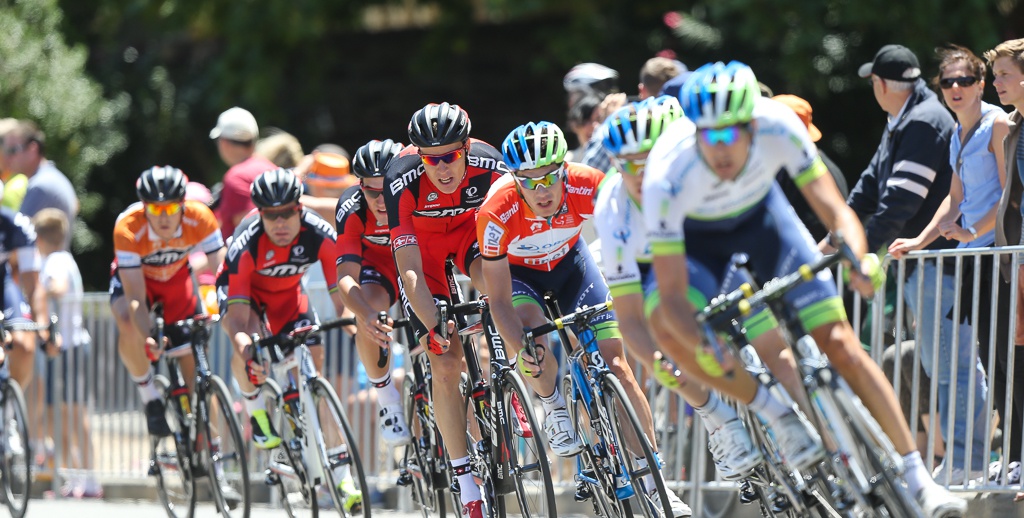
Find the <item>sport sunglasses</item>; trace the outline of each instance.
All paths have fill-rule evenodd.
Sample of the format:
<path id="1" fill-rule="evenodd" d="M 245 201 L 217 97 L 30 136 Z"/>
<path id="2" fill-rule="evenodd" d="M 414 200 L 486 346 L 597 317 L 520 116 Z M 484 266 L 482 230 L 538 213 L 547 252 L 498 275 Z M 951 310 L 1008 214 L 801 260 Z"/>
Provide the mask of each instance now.
<path id="1" fill-rule="evenodd" d="M 282 210 L 277 210 L 261 209 L 260 213 L 262 217 L 270 221 L 275 221 L 281 219 L 286 219 L 298 214 L 302 208 L 301 204 L 294 207 Z"/>
<path id="2" fill-rule="evenodd" d="M 363 191 L 365 196 L 369 199 L 375 199 L 383 194 L 383 188 L 377 189 L 364 185 L 360 185 Z"/>
<path id="3" fill-rule="evenodd" d="M 705 143 L 712 146 L 718 144 L 731 145 L 738 141 L 741 129 L 740 125 L 734 125 L 721 128 L 707 128 L 699 130 L 700 136 Z"/>
<path id="4" fill-rule="evenodd" d="M 145 206 L 146 211 L 149 215 L 158 216 L 164 214 L 171 216 L 178 214 L 183 209 L 183 202 L 171 202 L 169 203 L 146 203 Z"/>
<path id="5" fill-rule="evenodd" d="M 466 152 L 466 147 L 462 147 L 443 154 L 433 155 L 420 154 L 421 159 L 424 164 L 430 166 L 437 166 L 440 162 L 451 163 L 464 157 Z"/>
<path id="6" fill-rule="evenodd" d="M 646 158 L 633 160 L 626 160 L 615 158 L 613 163 L 620 172 L 633 176 L 643 173 L 646 163 Z"/>
<path id="7" fill-rule="evenodd" d="M 560 180 L 561 176 L 565 169 L 564 165 L 542 176 L 534 178 L 529 178 L 517 175 L 514 175 L 516 179 L 523 188 L 530 190 L 534 190 L 542 187 L 549 188 Z"/>

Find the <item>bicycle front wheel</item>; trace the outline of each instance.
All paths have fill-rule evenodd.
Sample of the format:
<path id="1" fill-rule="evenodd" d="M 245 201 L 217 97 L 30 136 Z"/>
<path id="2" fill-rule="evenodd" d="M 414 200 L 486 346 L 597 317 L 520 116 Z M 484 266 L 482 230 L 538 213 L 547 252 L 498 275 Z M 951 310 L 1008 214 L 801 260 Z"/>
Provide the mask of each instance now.
<path id="1" fill-rule="evenodd" d="M 577 458 L 576 497 L 591 499 L 595 515 L 601 518 L 624 518 L 633 516 L 628 503 L 617 498 L 616 493 L 614 469 L 614 458 L 609 454 L 604 437 L 609 433 L 605 428 L 595 424 L 582 397 L 575 397 L 571 374 L 567 374 L 563 377 L 561 389 L 567 404 L 573 426 L 584 445 L 584 449 Z"/>
<path id="2" fill-rule="evenodd" d="M 209 438 L 205 448 L 204 460 L 207 466 L 215 502 L 222 515 L 228 518 L 249 518 L 251 504 L 249 474 L 245 444 L 241 434 L 241 428 L 233 408 L 233 401 L 223 380 L 218 375 L 212 375 L 209 379 L 209 389 L 205 395 L 207 416 L 208 420 L 204 425 Z"/>
<path id="3" fill-rule="evenodd" d="M 657 495 L 667 513 L 670 503 L 668 491 L 660 472 L 660 462 L 655 454 L 649 438 L 643 431 L 635 411 L 618 379 L 612 375 L 603 375 L 601 379 L 603 407 L 610 424 L 615 453 L 634 490 L 634 496 L 644 516 L 648 518 L 661 518 L 661 513 L 653 503 L 653 496 Z M 648 487 L 643 478 L 649 474 L 653 475 L 655 487 Z"/>
<path id="4" fill-rule="evenodd" d="M 3 427 L 4 434 L 0 439 L 0 451 L 2 451 L 2 473 L 3 489 L 7 506 L 13 518 L 22 518 L 26 512 L 31 489 L 31 455 L 29 449 L 30 438 L 28 430 L 26 404 L 20 385 L 13 379 L 8 379 L 3 386 Z"/>
<path id="5" fill-rule="evenodd" d="M 323 434 L 318 442 L 319 453 L 336 511 L 344 518 L 360 516 L 370 518 L 371 512 L 367 484 L 356 441 L 346 413 L 333 387 L 323 378 L 319 377 L 314 380 L 311 388 L 321 425 L 320 430 L 313 433 Z"/>
<path id="6" fill-rule="evenodd" d="M 189 437 L 191 432 L 186 424 L 179 416 L 179 398 L 171 394 L 169 379 L 159 374 L 153 379 L 157 389 L 163 394 L 166 411 L 166 419 L 172 432 L 170 436 L 158 438 L 150 437 L 153 445 L 150 473 L 156 476 L 158 496 L 169 518 L 190 518 L 194 516 L 197 500 L 192 451 Z"/>
<path id="7" fill-rule="evenodd" d="M 515 482 L 517 497 L 523 518 L 557 516 L 555 498 L 545 445 L 531 399 L 523 381 L 511 371 L 507 371 L 503 377 L 501 394 L 506 416 L 503 433 L 508 449 L 509 471 Z"/>
<path id="8" fill-rule="evenodd" d="M 403 458 L 403 471 L 400 485 L 412 485 L 412 499 L 419 508 L 424 518 L 429 518 L 433 515 L 444 517 L 446 513 L 446 499 L 444 494 L 443 475 L 436 469 L 444 459 L 443 450 L 440 446 L 437 431 L 433 428 L 430 404 L 426 394 L 417 392 L 417 384 L 412 374 L 406 374 L 403 390 L 403 403 L 408 429 L 411 435 L 411 441 L 405 446 Z"/>

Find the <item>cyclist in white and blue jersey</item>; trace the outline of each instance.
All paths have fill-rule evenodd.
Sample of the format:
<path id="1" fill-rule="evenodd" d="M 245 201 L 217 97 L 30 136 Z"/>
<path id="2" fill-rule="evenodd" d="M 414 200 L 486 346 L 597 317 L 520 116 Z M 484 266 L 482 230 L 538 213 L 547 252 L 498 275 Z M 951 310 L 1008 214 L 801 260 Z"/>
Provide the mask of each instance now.
<path id="1" fill-rule="evenodd" d="M 653 262 L 668 317 L 666 324 L 674 338 L 695 349 L 700 337 L 692 303 L 685 296 L 690 283 L 684 261 L 691 256 L 706 265 L 714 275 L 723 275 L 733 253 L 746 252 L 756 276 L 767 279 L 791 273 L 801 265 L 815 260 L 820 252 L 775 182 L 779 170 L 787 171 L 817 215 L 834 232 L 841 232 L 850 248 L 861 258 L 862 270 L 851 275 L 850 285 L 867 297 L 885 281 L 877 256 L 868 253 L 864 230 L 855 213 L 845 204 L 801 121 L 785 106 L 761 97 L 753 71 L 743 63 L 707 64 L 690 76 L 680 93 L 681 105 L 690 122 L 677 122 L 670 127 L 650 152 L 642 194 L 647 232 L 652 244 Z M 851 327 L 829 271 L 791 291 L 786 298 L 826 355 L 886 432 L 905 461 L 907 485 L 927 515 L 934 517 L 963 516 L 967 503 L 931 481 L 892 390 L 880 368 L 868 357 Z"/>

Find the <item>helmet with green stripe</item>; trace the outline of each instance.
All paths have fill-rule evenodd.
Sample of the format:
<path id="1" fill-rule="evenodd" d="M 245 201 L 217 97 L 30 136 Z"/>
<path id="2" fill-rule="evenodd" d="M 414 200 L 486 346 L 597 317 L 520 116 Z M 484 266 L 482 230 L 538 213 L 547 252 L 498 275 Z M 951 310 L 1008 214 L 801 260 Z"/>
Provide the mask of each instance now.
<path id="1" fill-rule="evenodd" d="M 649 152 L 658 138 L 671 123 L 683 117 L 683 112 L 677 99 L 669 95 L 632 103 L 618 110 L 606 119 L 600 130 L 603 145 L 607 151 L 616 156 L 635 154 Z"/>
<path id="2" fill-rule="evenodd" d="M 679 99 L 686 116 L 694 122 L 698 128 L 715 128 L 748 123 L 752 120 L 754 106 L 760 92 L 756 78 L 750 67 L 737 61 L 733 61 L 726 65 L 721 62 L 706 64 L 695 71 L 686 81 L 679 93 Z"/>
<path id="3" fill-rule="evenodd" d="M 513 170 L 526 170 L 539 168 L 554 164 L 561 164 L 564 160 L 568 150 L 567 142 L 562 131 L 556 124 L 546 121 L 542 121 L 537 123 L 531 122 L 516 128 L 506 137 L 502 145 L 502 152 L 505 163 Z"/>

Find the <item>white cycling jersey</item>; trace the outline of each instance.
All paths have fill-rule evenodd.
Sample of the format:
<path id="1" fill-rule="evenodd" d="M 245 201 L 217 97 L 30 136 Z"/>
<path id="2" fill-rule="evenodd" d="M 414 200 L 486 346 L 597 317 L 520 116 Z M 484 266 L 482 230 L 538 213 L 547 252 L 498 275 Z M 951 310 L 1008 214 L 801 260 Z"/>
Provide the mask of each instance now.
<path id="1" fill-rule="evenodd" d="M 602 248 L 602 268 L 612 297 L 635 293 L 642 293 L 640 263 L 651 263 L 651 251 L 643 220 L 643 214 L 624 186 L 621 174 L 611 174 L 601 183 L 595 204 L 595 224 Z"/>
<path id="2" fill-rule="evenodd" d="M 778 172 L 785 169 L 799 188 L 828 173 L 803 123 L 790 108 L 770 99 L 758 98 L 754 109 L 752 126 L 753 136 L 747 163 L 734 181 L 722 181 L 701 158 L 697 143 L 697 128 L 688 118 L 673 122 L 655 144 L 647 160 L 642 192 L 647 234 L 654 255 L 678 254 L 684 252 L 683 222 L 688 218 L 698 222 L 706 222 L 712 228 L 727 232 L 745 220 L 745 216 L 761 204 L 771 190 Z"/>

